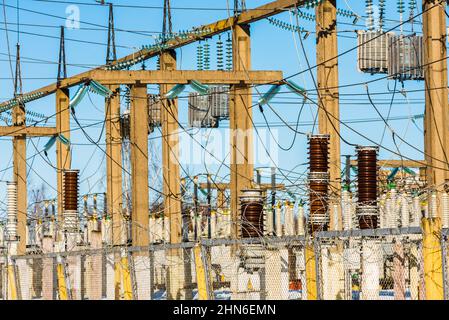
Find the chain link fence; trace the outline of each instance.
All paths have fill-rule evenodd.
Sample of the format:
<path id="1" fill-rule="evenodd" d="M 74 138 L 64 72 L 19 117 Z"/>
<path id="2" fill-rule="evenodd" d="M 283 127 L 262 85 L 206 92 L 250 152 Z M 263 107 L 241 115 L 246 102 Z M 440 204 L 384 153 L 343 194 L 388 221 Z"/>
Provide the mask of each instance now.
<path id="1" fill-rule="evenodd" d="M 234 240 L 226 239 L 202 239 L 197 242 L 187 242 L 175 245 L 162 243 L 144 247 L 105 247 L 97 249 L 77 248 L 68 252 L 55 252 L 55 249 L 21 256 L 9 257 L 3 255 L 0 259 L 0 299 L 87 300 L 107 299 L 152 300 L 178 299 L 193 300 L 204 299 L 231 300 L 302 300 L 313 299 L 338 300 L 394 299 L 399 300 L 425 300 L 425 268 L 423 258 L 423 239 L 420 228 L 386 229 L 319 232 L 312 241 L 301 236 L 281 237 L 270 237 Z M 447 229 L 441 235 L 442 272 L 445 298 L 448 299 L 448 252 Z"/>

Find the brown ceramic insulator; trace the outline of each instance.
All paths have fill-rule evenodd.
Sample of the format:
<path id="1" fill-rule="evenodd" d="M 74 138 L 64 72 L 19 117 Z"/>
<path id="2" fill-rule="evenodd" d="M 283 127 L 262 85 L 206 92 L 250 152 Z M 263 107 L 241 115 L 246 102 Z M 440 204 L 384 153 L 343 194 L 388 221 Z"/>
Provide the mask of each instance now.
<path id="1" fill-rule="evenodd" d="M 315 135 L 309 137 L 309 172 L 327 172 L 329 165 L 329 135 Z"/>
<path id="2" fill-rule="evenodd" d="M 69 170 L 64 172 L 64 211 L 78 211 L 78 188 L 79 170 Z"/>
<path id="3" fill-rule="evenodd" d="M 377 197 L 377 178 L 378 174 L 377 165 L 377 148 L 358 148 L 358 203 L 372 205 L 376 203 Z"/>
<path id="4" fill-rule="evenodd" d="M 242 203 L 241 208 L 242 217 L 242 221 L 241 234 L 242 238 L 248 238 L 259 237 L 263 235 L 264 228 L 263 213 L 263 203 L 251 202 L 249 203 Z"/>
<path id="5" fill-rule="evenodd" d="M 362 229 L 376 229 L 378 226 L 378 217 L 375 215 L 366 215 L 362 216 L 359 216 L 358 218 L 359 224 L 359 228 Z"/>

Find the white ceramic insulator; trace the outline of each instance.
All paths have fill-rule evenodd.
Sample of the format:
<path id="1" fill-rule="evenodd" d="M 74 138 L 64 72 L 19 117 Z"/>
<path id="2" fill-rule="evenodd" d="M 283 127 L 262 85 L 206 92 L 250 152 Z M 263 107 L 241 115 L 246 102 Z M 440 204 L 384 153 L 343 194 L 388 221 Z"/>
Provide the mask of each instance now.
<path id="1" fill-rule="evenodd" d="M 275 210 L 276 216 L 275 215 L 276 223 L 276 236 L 280 237 L 281 235 L 282 237 L 282 226 L 281 222 L 282 208 L 276 208 L 276 212 Z"/>
<path id="2" fill-rule="evenodd" d="M 67 210 L 63 213 L 64 221 L 64 230 L 66 230 L 70 233 L 76 233 L 79 227 L 78 224 L 78 212 L 74 210 Z"/>
<path id="3" fill-rule="evenodd" d="M 265 228 L 265 234 L 268 235 L 273 235 L 273 209 L 269 209 L 266 211 Z"/>
<path id="4" fill-rule="evenodd" d="M 212 238 L 216 238 L 216 233 L 217 227 L 216 229 L 217 223 L 217 215 L 215 211 L 212 211 L 211 214 L 210 218 L 211 228 L 211 236 Z"/>
<path id="5" fill-rule="evenodd" d="M 379 215 L 380 224 L 380 228 L 386 228 L 388 224 L 386 210 L 386 204 L 387 196 L 386 194 L 382 194 L 381 197 Z"/>
<path id="6" fill-rule="evenodd" d="M 388 228 L 392 228 L 393 223 L 392 218 L 392 201 L 391 197 L 388 197 L 386 200 L 385 205 L 386 227 Z"/>
<path id="7" fill-rule="evenodd" d="M 348 230 L 352 229 L 352 225 L 351 202 L 350 195 L 349 191 L 345 190 L 344 190 L 342 194 L 343 214 L 343 226 L 344 230 Z"/>
<path id="8" fill-rule="evenodd" d="M 401 198 L 401 225 L 403 228 L 408 227 L 409 227 L 410 221 L 410 215 L 408 201 L 408 195 L 405 193 L 404 193 Z"/>
<path id="9" fill-rule="evenodd" d="M 445 192 L 443 192 L 442 197 L 442 209 L 443 213 L 442 218 L 442 227 L 444 228 L 448 228 L 449 226 L 449 195 Z"/>
<path id="10" fill-rule="evenodd" d="M 357 209 L 357 204 L 355 199 L 352 199 L 351 202 L 351 213 L 352 223 L 351 228 L 354 229 L 358 229 L 359 227 L 359 226 L 356 209 Z"/>
<path id="11" fill-rule="evenodd" d="M 339 221 L 338 208 L 338 204 L 336 203 L 334 203 L 332 207 L 333 209 L 333 230 L 339 230 Z"/>
<path id="12" fill-rule="evenodd" d="M 398 226 L 398 215 L 399 217 L 398 211 L 398 207 L 397 190 L 395 189 L 391 189 L 390 193 L 391 203 L 389 228 L 397 228 Z"/>
<path id="13" fill-rule="evenodd" d="M 413 198 L 413 221 L 412 226 L 414 227 L 418 227 L 420 226 L 421 216 L 422 216 L 421 209 L 421 203 L 418 195 Z"/>
<path id="14" fill-rule="evenodd" d="M 17 236 L 17 217 L 18 213 L 17 200 L 17 184 L 14 182 L 7 182 L 7 221 L 6 230 L 8 235 L 11 239 L 15 239 Z"/>
<path id="15" fill-rule="evenodd" d="M 293 236 L 294 234 L 294 224 L 293 207 L 290 205 L 285 205 L 284 215 L 285 213 L 284 220 L 284 227 L 285 235 L 288 236 Z"/>
<path id="16" fill-rule="evenodd" d="M 438 216 L 437 205 L 437 196 L 435 192 L 433 192 L 431 196 L 431 203 L 430 207 L 431 207 L 430 213 L 430 217 L 432 218 L 436 218 Z"/>
<path id="17" fill-rule="evenodd" d="M 298 210 L 297 225 L 297 235 L 301 235 L 301 236 L 305 234 L 304 221 L 304 208 L 303 206 L 299 206 Z"/>

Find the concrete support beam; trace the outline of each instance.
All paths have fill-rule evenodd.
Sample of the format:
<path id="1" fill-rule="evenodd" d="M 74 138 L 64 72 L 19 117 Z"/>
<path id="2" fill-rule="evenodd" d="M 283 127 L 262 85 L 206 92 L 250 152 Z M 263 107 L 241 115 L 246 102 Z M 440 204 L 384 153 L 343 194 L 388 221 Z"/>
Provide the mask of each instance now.
<path id="1" fill-rule="evenodd" d="M 250 188 L 253 177 L 253 128 L 251 120 L 252 116 L 252 111 L 251 107 L 252 103 L 251 89 L 246 85 L 232 85 L 230 89 L 230 140 L 231 147 L 230 182 L 231 198 L 230 205 L 232 221 L 232 228 L 231 230 L 232 238 L 238 238 L 239 195 L 242 189 Z M 233 42 L 233 65 L 234 71 L 249 71 L 251 67 L 251 49 L 250 30 L 249 25 L 236 25 L 233 30 L 232 40 Z"/>
<path id="2" fill-rule="evenodd" d="M 337 34 L 336 0 L 327 0 L 322 2 L 316 7 L 317 59 L 317 84 L 319 92 L 319 103 L 318 116 L 319 130 L 320 134 L 330 134 L 330 142 L 329 146 L 330 158 L 330 198 L 331 202 L 329 208 L 335 202 L 339 202 L 341 195 L 341 170 L 340 147 L 340 142 L 339 104 L 338 75 L 338 57 Z M 342 229 L 341 207 L 337 206 L 338 211 L 337 215 L 338 219 L 338 230 Z M 333 229 L 334 225 L 334 216 L 330 215 L 330 228 Z"/>
<path id="3" fill-rule="evenodd" d="M 21 255 L 25 254 L 27 237 L 26 231 L 27 215 L 27 183 L 26 150 L 26 135 L 16 136 L 13 139 L 13 178 L 17 185 L 17 207 L 18 211 L 17 220 L 17 234 L 19 238 L 17 246 L 17 254 Z M 25 125 L 25 111 L 23 106 L 19 105 L 13 109 L 13 121 L 14 125 L 19 126 Z"/>
<path id="4" fill-rule="evenodd" d="M 164 202 L 164 216 L 168 218 L 169 222 L 169 238 L 171 244 L 180 243 L 182 239 L 181 190 L 181 184 L 179 160 L 179 141 L 178 106 L 177 99 L 162 99 L 161 122 L 163 140 L 162 147 L 163 182 Z M 183 275 L 182 250 L 178 249 L 171 249 L 167 252 L 170 261 L 179 261 L 178 264 L 170 263 L 168 273 L 169 278 L 167 292 L 168 299 L 176 299 L 180 298 L 184 282 Z M 176 52 L 173 50 L 161 53 L 160 60 L 160 64 L 161 70 L 165 73 L 171 73 L 175 75 L 182 72 L 176 71 Z M 162 98 L 173 86 L 169 84 L 162 84 L 160 87 L 160 94 Z"/>
<path id="5" fill-rule="evenodd" d="M 62 223 L 63 207 L 63 171 L 71 168 L 71 152 L 70 147 L 65 145 L 58 139 L 56 143 L 56 150 L 57 166 L 58 170 L 57 175 L 57 199 L 58 221 L 60 225 Z M 70 99 L 68 89 L 58 89 L 56 92 L 56 132 L 64 135 L 64 137 L 70 140 L 70 109 L 69 105 Z M 63 239 L 57 239 L 58 242 Z"/>
<path id="6" fill-rule="evenodd" d="M 131 152 L 132 193 L 132 212 L 131 216 L 132 228 L 132 246 L 149 246 L 149 204 L 148 181 L 148 119 L 147 96 L 147 89 L 146 85 L 134 85 L 131 88 L 130 132 Z"/>
<path id="7" fill-rule="evenodd" d="M 425 100 L 424 133 L 426 160 L 429 165 L 427 168 L 427 181 L 429 187 L 435 187 L 441 192 L 445 180 L 449 178 L 449 161 L 448 163 L 449 137 L 448 125 L 449 121 L 448 104 L 447 55 L 446 40 L 446 18 L 445 11 L 446 3 L 443 1 L 427 0 L 423 0 L 423 25 L 424 59 L 423 63 L 425 82 Z M 440 203 L 437 208 L 438 213 L 438 217 L 442 218 L 442 209 Z"/>
<path id="8" fill-rule="evenodd" d="M 204 84 L 264 84 L 270 82 L 282 81 L 283 76 L 281 71 L 234 71 L 219 71 L 211 70 L 205 71 L 165 70 L 161 68 L 161 70 L 111 71 L 101 70 L 91 71 L 91 78 L 105 85 L 115 85 L 126 84 L 130 85 L 138 83 L 143 84 L 159 84 L 164 85 L 187 84 L 192 80 L 196 80 Z M 162 55 L 168 54 L 175 51 L 168 51 Z"/>
<path id="9" fill-rule="evenodd" d="M 115 93 L 113 96 L 105 101 L 106 111 L 106 158 L 107 202 L 108 214 L 112 219 L 112 241 L 114 245 L 118 245 L 123 244 L 125 240 L 126 228 L 122 214 L 122 162 L 121 145 L 122 141 L 120 129 L 120 95 L 118 86 L 110 86 L 109 89 Z"/>
<path id="10" fill-rule="evenodd" d="M 19 137 L 24 135 L 33 137 L 46 136 L 54 136 L 57 132 L 56 128 L 54 127 L 44 127 L 24 126 L 0 126 L 0 136 L 10 136 Z"/>

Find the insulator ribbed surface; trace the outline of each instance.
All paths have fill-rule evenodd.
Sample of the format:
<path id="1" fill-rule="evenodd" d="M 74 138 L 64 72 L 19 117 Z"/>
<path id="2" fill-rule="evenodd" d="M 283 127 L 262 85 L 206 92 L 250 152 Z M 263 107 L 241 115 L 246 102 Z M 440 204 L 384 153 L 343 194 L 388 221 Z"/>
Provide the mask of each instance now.
<path id="1" fill-rule="evenodd" d="M 79 170 L 68 170 L 64 172 L 64 211 L 74 211 L 78 212 L 78 188 Z"/>
<path id="2" fill-rule="evenodd" d="M 18 212 L 17 201 L 17 182 L 7 182 L 7 233 L 10 239 L 14 239 L 17 235 L 17 216 Z"/>
<path id="3" fill-rule="evenodd" d="M 264 223 L 263 208 L 264 200 L 262 195 L 262 191 L 257 189 L 253 189 L 249 190 L 242 190 L 242 195 L 240 196 L 241 212 L 241 238 L 250 238 L 263 236 L 264 228 Z"/>
<path id="4" fill-rule="evenodd" d="M 357 151 L 358 153 L 358 203 L 372 205 L 376 203 L 377 197 L 377 178 L 378 174 L 377 165 L 377 147 L 359 147 Z"/>
<path id="5" fill-rule="evenodd" d="M 309 188 L 310 214 L 309 229 L 311 233 L 328 229 L 328 192 L 329 182 L 328 178 L 329 158 L 329 135 L 314 135 L 309 137 Z"/>
<path id="6" fill-rule="evenodd" d="M 357 147 L 358 161 L 358 202 L 357 213 L 360 229 L 376 229 L 378 226 L 377 193 L 377 179 L 378 175 L 377 162 L 378 147 Z"/>
<path id="7" fill-rule="evenodd" d="M 309 137 L 309 172 L 327 172 L 329 165 L 329 139 L 330 139 L 329 135 L 315 135 Z"/>

